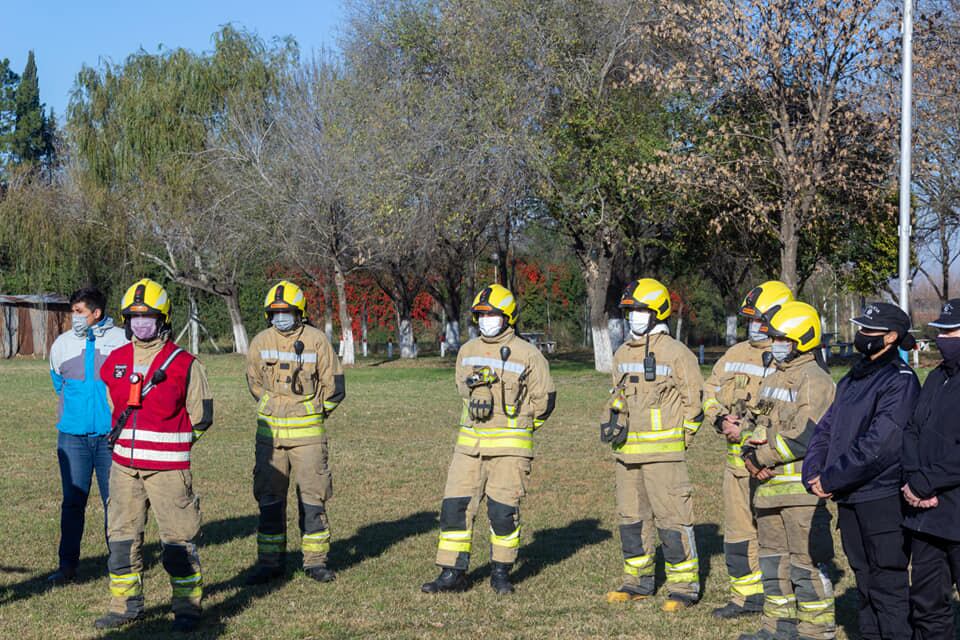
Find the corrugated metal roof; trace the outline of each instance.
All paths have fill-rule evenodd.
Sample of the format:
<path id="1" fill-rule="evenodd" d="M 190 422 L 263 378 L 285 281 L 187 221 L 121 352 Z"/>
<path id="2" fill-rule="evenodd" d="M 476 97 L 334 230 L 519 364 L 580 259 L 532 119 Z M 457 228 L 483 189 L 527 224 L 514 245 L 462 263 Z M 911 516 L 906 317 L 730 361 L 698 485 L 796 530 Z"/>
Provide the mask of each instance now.
<path id="1" fill-rule="evenodd" d="M 69 299 L 65 296 L 58 294 L 38 294 L 16 295 L 6 295 L 0 294 L 0 304 L 13 305 L 20 305 L 24 304 L 37 305 L 64 305 L 69 303 Z"/>

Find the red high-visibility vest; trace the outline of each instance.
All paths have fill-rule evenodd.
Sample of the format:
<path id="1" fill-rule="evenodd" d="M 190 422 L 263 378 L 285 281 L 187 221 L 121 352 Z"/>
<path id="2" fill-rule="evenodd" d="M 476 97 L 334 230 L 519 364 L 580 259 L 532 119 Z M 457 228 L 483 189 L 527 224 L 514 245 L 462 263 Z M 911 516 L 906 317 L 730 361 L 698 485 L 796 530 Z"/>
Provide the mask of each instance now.
<path id="1" fill-rule="evenodd" d="M 184 350 L 165 369 L 166 378 L 142 398 L 142 407 L 132 411 L 113 448 L 113 460 L 119 464 L 133 468 L 153 470 L 185 470 L 190 468 L 190 451 L 193 437 L 192 426 L 186 407 L 188 376 L 194 357 Z M 133 360 L 134 346 L 130 343 L 115 350 L 109 355 L 101 369 L 100 374 L 108 389 L 112 401 L 114 423 L 127 406 L 131 384 L 130 377 L 134 372 Z M 154 359 L 143 379 L 144 386 L 152 379 L 154 373 L 178 347 L 169 340 Z"/>

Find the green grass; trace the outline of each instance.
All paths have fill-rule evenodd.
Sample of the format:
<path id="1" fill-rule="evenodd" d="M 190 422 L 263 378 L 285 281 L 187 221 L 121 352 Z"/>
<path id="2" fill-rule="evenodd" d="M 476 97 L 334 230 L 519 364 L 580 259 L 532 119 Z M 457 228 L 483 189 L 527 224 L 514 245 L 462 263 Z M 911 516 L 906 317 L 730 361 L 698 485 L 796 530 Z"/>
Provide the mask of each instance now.
<path id="1" fill-rule="evenodd" d="M 467 638 L 471 637 L 538 638 L 603 637 L 713 639 L 755 629 L 756 620 L 716 623 L 708 613 L 725 602 L 727 592 L 722 553 L 720 488 L 724 445 L 708 427 L 690 451 L 690 468 L 695 487 L 698 545 L 706 587 L 703 603 L 678 617 L 660 613 L 663 594 L 650 601 L 622 606 L 606 605 L 603 593 L 619 584 L 621 566 L 613 494 L 613 464 L 609 449 L 598 442 L 597 425 L 609 380 L 575 359 L 555 361 L 558 410 L 539 434 L 531 490 L 522 508 L 524 531 L 517 595 L 497 599 L 487 585 L 487 522 L 484 514 L 477 521 L 472 590 L 464 594 L 435 597 L 420 594 L 419 585 L 435 576 L 436 518 L 459 410 L 449 361 L 367 364 L 347 371 L 348 398 L 329 422 L 335 494 L 328 507 L 334 541 L 330 560 L 339 577 L 334 584 L 320 585 L 291 570 L 287 580 L 253 590 L 242 586 L 243 574 L 255 560 L 256 507 L 251 488 L 254 442 L 254 406 L 242 376 L 242 360 L 235 356 L 205 356 L 217 405 L 215 426 L 194 451 L 194 479 L 205 519 L 200 549 L 206 587 L 204 622 L 197 637 L 258 638 Z M 0 363 L 0 427 L 4 445 L 0 451 L 0 519 L 3 535 L 0 556 L 0 638 L 164 637 L 169 627 L 169 585 L 159 561 L 157 528 L 152 519 L 147 532 L 145 585 L 148 619 L 123 632 L 98 634 L 91 624 L 107 607 L 106 551 L 99 525 L 104 515 L 98 498 L 91 495 L 79 584 L 45 590 L 44 577 L 56 568 L 60 490 L 56 456 L 55 403 L 44 362 L 20 360 Z M 843 626 L 855 625 L 855 600 L 850 573 L 837 543 L 839 620 Z M 296 531 L 296 508 L 289 514 L 291 532 Z"/>

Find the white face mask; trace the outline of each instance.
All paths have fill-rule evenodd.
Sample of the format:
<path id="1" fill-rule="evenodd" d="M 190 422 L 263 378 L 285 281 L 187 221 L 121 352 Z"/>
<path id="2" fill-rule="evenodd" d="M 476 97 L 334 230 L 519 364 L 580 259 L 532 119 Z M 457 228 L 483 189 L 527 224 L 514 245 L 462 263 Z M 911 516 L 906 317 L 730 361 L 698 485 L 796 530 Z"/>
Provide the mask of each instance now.
<path id="1" fill-rule="evenodd" d="M 761 321 L 752 320 L 748 326 L 748 331 L 749 341 L 754 342 L 762 342 L 768 340 L 768 336 L 760 331 L 760 330 L 763 325 Z"/>
<path id="2" fill-rule="evenodd" d="M 480 316 L 478 320 L 478 324 L 480 332 L 484 337 L 493 337 L 499 334 L 503 326 L 503 318 L 499 316 Z"/>
<path id="3" fill-rule="evenodd" d="M 295 315 L 290 312 L 277 312 L 271 315 L 271 324 L 278 330 L 282 332 L 288 331 L 294 328 L 296 320 Z"/>
<path id="4" fill-rule="evenodd" d="M 85 337 L 87 333 L 89 326 L 87 322 L 87 316 L 72 313 L 71 320 L 72 329 L 76 336 L 81 337 Z"/>
<path id="5" fill-rule="evenodd" d="M 776 341 L 771 346 L 771 352 L 775 360 L 782 363 L 788 358 L 793 351 L 794 347 L 792 343 L 788 342 L 782 342 Z"/>
<path id="6" fill-rule="evenodd" d="M 632 335 L 638 336 L 646 334 L 651 325 L 651 313 L 648 311 L 628 311 L 628 321 Z"/>

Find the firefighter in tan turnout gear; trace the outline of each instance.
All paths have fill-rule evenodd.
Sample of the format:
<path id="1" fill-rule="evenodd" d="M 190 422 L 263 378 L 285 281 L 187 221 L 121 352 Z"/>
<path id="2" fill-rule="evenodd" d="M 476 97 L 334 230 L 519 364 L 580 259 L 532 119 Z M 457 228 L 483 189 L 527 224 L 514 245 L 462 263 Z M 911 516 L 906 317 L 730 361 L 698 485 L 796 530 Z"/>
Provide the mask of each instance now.
<path id="1" fill-rule="evenodd" d="M 165 288 L 150 279 L 143 279 L 131 286 L 122 298 L 121 309 L 130 343 L 113 350 L 101 367 L 100 376 L 107 386 L 114 425 L 107 442 L 113 447 L 108 506 L 108 535 L 111 602 L 108 614 L 94 622 L 97 629 L 115 628 L 143 617 L 144 601 L 142 548 L 148 512 L 152 506 L 157 521 L 162 549 L 162 565 L 171 578 L 174 631 L 189 632 L 196 627 L 201 611 L 203 581 L 196 541 L 200 532 L 201 516 L 199 500 L 192 490 L 191 448 L 213 422 L 213 403 L 203 365 L 169 339 L 171 304 Z"/>
<path id="2" fill-rule="evenodd" d="M 332 581 L 336 575 L 326 566 L 330 542 L 326 505 L 332 494 L 332 481 L 328 463 L 328 451 L 325 421 L 345 397 L 345 382 L 340 363 L 324 333 L 306 323 L 306 300 L 301 288 L 287 281 L 281 281 L 270 289 L 264 302 L 264 312 L 271 326 L 257 335 L 251 343 L 247 359 L 247 380 L 251 393 L 258 402 L 254 476 L 254 493 L 260 512 L 257 538 L 258 558 L 256 566 L 247 579 L 247 584 L 261 584 L 284 575 L 286 544 L 286 503 L 291 474 L 296 484 L 304 570 L 308 576 L 320 582 Z"/>
<path id="3" fill-rule="evenodd" d="M 804 639 L 826 640 L 835 637 L 833 588 L 823 566 L 834 556 L 829 517 L 824 500 L 809 494 L 802 482 L 802 462 L 818 422 L 832 403 L 836 385 L 817 357 L 821 340 L 821 323 L 817 311 L 806 303 L 796 301 L 785 304 L 769 317 L 764 329 L 773 340 L 770 348 L 777 371 L 763 381 L 752 434 L 741 450 L 747 470 L 760 482 L 753 497 L 758 527 L 759 556 L 764 588 L 764 605 L 760 630 L 755 634 L 742 634 L 739 640 Z"/>
<path id="4" fill-rule="evenodd" d="M 752 488 L 757 482 L 752 481 L 741 456 L 741 446 L 751 434 L 745 428 L 748 408 L 756 406 L 762 381 L 776 370 L 770 351 L 771 339 L 761 330 L 766 317 L 794 298 L 788 287 L 780 281 L 768 281 L 754 288 L 747 294 L 740 307 L 740 314 L 748 319 L 747 340 L 732 346 L 716 363 L 705 385 L 703 409 L 705 423 L 711 425 L 726 439 L 727 453 L 722 489 L 724 513 L 724 551 L 730 586 L 730 602 L 712 612 L 716 618 L 731 618 L 758 613 L 763 609 L 763 585 L 758 556 L 756 523 L 752 506 Z"/>
<path id="5" fill-rule="evenodd" d="M 606 420 L 601 426 L 601 440 L 612 444 L 616 460 L 616 498 L 624 566 L 624 579 L 620 588 L 607 594 L 608 602 L 623 602 L 651 597 L 654 592 L 656 539 L 658 535 L 663 548 L 668 596 L 662 608 L 666 612 L 681 611 L 700 599 L 699 567 L 693 524 L 692 488 L 685 460 L 685 451 L 702 422 L 701 403 L 702 378 L 697 359 L 690 350 L 669 335 L 666 321 L 671 312 L 670 295 L 665 286 L 656 280 L 645 278 L 629 283 L 620 303 L 629 324 L 630 339 L 616 351 L 613 361 L 613 387 Z"/>
<path id="6" fill-rule="evenodd" d="M 495 283 L 485 288 L 476 297 L 470 309 L 482 335 L 464 344 L 457 356 L 456 383 L 463 400 L 463 409 L 453 457 L 449 469 L 440 512 L 440 532 L 436 563 L 442 570 L 436 579 L 423 585 L 421 590 L 427 593 L 460 591 L 466 588 L 466 572 L 470 559 L 473 523 L 482 499 L 486 496 L 489 521 L 492 565 L 490 585 L 497 594 L 508 594 L 514 591 L 508 572 L 518 556 L 521 538 L 519 507 L 521 499 L 525 494 L 533 456 L 533 434 L 551 414 L 555 405 L 555 391 L 547 362 L 538 349 L 516 334 L 517 305 L 511 291 Z"/>

